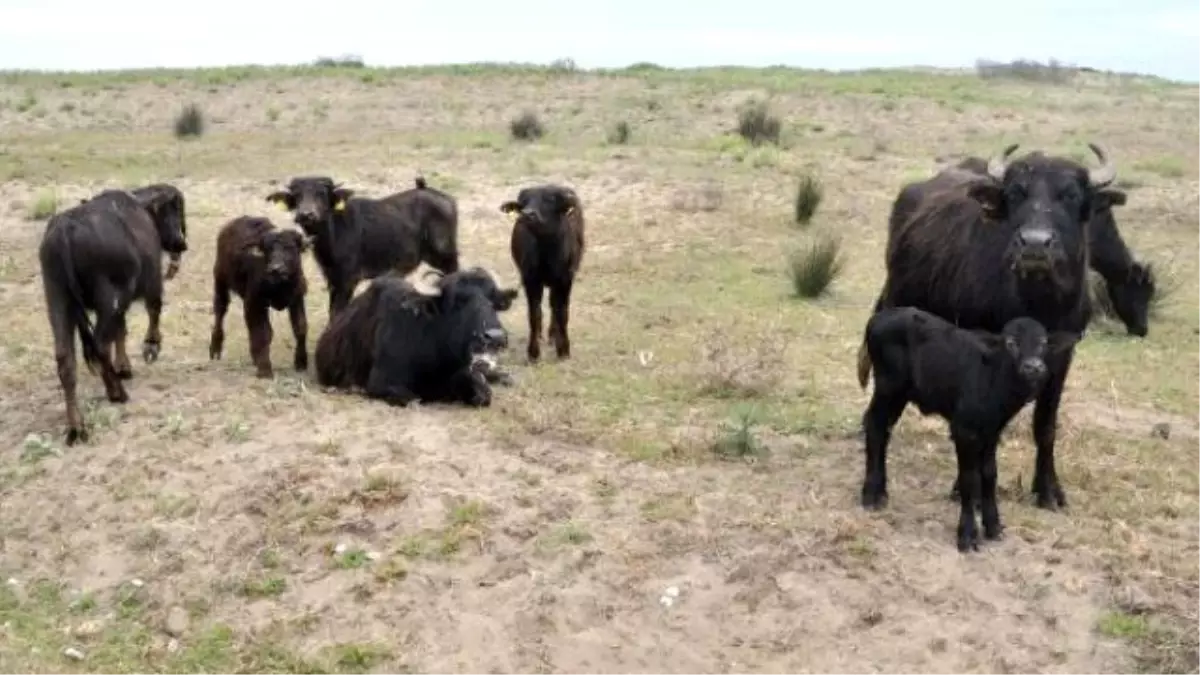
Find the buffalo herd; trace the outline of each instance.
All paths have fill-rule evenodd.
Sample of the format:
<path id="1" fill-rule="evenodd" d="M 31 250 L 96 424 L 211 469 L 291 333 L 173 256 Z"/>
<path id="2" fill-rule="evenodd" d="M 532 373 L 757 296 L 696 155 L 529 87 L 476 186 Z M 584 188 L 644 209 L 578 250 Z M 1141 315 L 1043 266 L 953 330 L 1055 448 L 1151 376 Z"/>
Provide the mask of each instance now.
<path id="1" fill-rule="evenodd" d="M 1003 430 L 1024 405 L 1032 401 L 1036 453 L 1032 489 L 1038 507 L 1055 509 L 1067 506 L 1054 456 L 1058 413 L 1075 348 L 1094 315 L 1088 271 L 1101 275 L 1114 310 L 1132 335 L 1145 336 L 1156 281 L 1150 265 L 1134 260 L 1117 228 L 1113 209 L 1126 203 L 1126 193 L 1114 187 L 1115 167 L 1102 146 L 1089 144 L 1099 166 L 1034 151 L 1017 156 L 1015 143 L 989 159 L 969 157 L 929 178 L 903 186 L 895 198 L 888 221 L 884 280 L 858 349 L 858 380 L 864 389 L 874 370 L 875 390 L 863 417 L 866 461 L 861 506 L 878 509 L 887 503 L 886 451 L 891 430 L 908 404 L 947 420 L 960 467 L 952 491 L 962 506 L 957 542 L 961 551 L 978 547 L 974 509 L 981 508 L 984 538 L 999 538 L 1001 526 L 996 505 L 996 447 Z M 424 400 L 489 406 L 493 385 L 512 383 L 495 358 L 509 343 L 499 315 L 512 306 L 519 290 L 502 287 L 487 269 L 460 267 L 457 199 L 417 178 L 413 187 L 382 198 L 360 196 L 327 176 L 301 176 L 265 198 L 292 215 L 296 229 L 276 227 L 268 218 L 241 215 L 224 225 L 217 234 L 213 279 L 211 359 L 222 357 L 225 320 L 233 294 L 240 298 L 257 376 L 272 377 L 270 310 L 287 311 L 295 340 L 294 369 L 308 369 L 305 253 L 311 250 L 329 290 L 329 319 L 314 348 L 316 379 L 322 386 L 355 391 L 398 406 Z M 98 370 L 110 402 L 129 401 L 124 381 L 133 376 L 126 345 L 126 313 L 132 301 L 142 300 L 150 318 L 141 353 L 148 364 L 160 356 L 164 280 L 174 276 L 188 247 L 184 194 L 169 184 L 105 191 L 49 218 L 38 255 L 67 419 L 67 445 L 88 439 L 77 399 L 76 332 L 90 373 Z M 550 313 L 547 336 L 560 360 L 572 354 L 568 327 L 572 291 L 586 246 L 583 202 L 576 190 L 556 183 L 525 187 L 498 208 L 512 218 L 511 255 L 528 303 L 527 359 L 539 360 L 543 294 L 547 291 Z M 431 268 L 419 283 L 407 278 L 423 261 Z M 360 281 L 371 282 L 355 296 Z"/>

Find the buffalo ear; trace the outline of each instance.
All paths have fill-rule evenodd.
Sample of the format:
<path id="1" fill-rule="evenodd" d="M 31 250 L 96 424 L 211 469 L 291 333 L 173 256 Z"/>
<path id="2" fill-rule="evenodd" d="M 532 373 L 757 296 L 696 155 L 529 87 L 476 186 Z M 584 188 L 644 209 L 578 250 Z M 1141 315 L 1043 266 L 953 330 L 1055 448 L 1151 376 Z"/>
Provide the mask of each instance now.
<path id="1" fill-rule="evenodd" d="M 1127 200 L 1127 192 L 1113 188 L 1107 188 L 1096 192 L 1093 196 L 1094 210 L 1099 211 L 1105 208 L 1109 208 L 1126 205 Z"/>
<path id="2" fill-rule="evenodd" d="M 497 311 L 505 311 L 511 308 L 512 303 L 518 296 L 518 290 L 514 288 L 512 289 L 501 289 L 498 295 L 498 301 L 496 304 Z"/>
<path id="3" fill-rule="evenodd" d="M 1007 351 L 1005 343 L 1006 338 L 1003 334 L 987 333 L 977 333 L 982 349 L 983 360 L 985 364 L 992 364 L 1003 354 Z"/>
<path id="4" fill-rule="evenodd" d="M 1003 189 L 1002 185 L 992 181 L 972 183 L 968 189 L 969 197 L 978 202 L 987 216 L 996 219 L 1002 219 L 1006 216 Z"/>
<path id="5" fill-rule="evenodd" d="M 562 210 L 564 215 L 570 215 L 576 210 L 579 205 L 578 195 L 572 190 L 568 189 L 564 189 L 561 196 L 562 204 Z"/>
<path id="6" fill-rule="evenodd" d="M 274 203 L 281 211 L 292 211 L 295 207 L 295 199 L 291 192 L 286 190 L 273 192 L 265 198 L 268 203 Z"/>
<path id="7" fill-rule="evenodd" d="M 1067 331 L 1057 331 L 1050 334 L 1047 339 L 1047 350 L 1050 355 L 1057 356 L 1066 352 L 1075 346 L 1083 336 L 1081 334 Z"/>
<path id="8" fill-rule="evenodd" d="M 514 200 L 510 200 L 503 203 L 500 207 L 501 212 L 508 214 L 519 212 L 521 208 L 520 204 Z"/>
<path id="9" fill-rule="evenodd" d="M 350 199 L 354 193 L 353 189 L 338 187 L 333 190 L 333 207 L 334 211 L 344 211 L 346 205 L 346 201 Z"/>

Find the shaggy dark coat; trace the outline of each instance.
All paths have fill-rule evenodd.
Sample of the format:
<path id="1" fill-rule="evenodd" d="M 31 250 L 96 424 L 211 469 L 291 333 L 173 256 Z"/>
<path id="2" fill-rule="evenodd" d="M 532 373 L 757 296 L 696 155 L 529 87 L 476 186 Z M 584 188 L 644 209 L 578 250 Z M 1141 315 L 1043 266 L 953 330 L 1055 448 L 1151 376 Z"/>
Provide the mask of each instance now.
<path id="1" fill-rule="evenodd" d="M 302 264 L 302 256 L 308 247 L 305 238 L 296 230 L 276 228 L 268 218 L 243 216 L 226 223 L 217 236 L 217 258 L 213 268 L 213 307 L 214 321 L 210 343 L 210 359 L 220 359 L 225 337 L 223 322 L 229 307 L 232 293 L 241 298 L 249 339 L 251 356 L 259 378 L 270 378 L 273 374 L 270 352 L 273 333 L 268 310 L 287 310 L 295 341 L 293 364 L 297 371 L 306 370 L 308 361 L 305 299 L 307 283 Z"/>
<path id="2" fill-rule="evenodd" d="M 479 284 L 456 282 L 457 277 L 449 276 L 439 282 L 435 297 L 421 292 L 406 280 L 390 274 L 374 278 L 367 290 L 353 298 L 345 310 L 334 317 L 318 340 L 315 357 L 319 384 L 342 389 L 361 388 L 367 396 L 402 406 L 414 401 L 460 402 L 477 407 L 489 406 L 493 395 L 480 365 L 484 357 L 507 346 L 507 336 L 493 303 L 493 293 L 481 288 Z"/>
<path id="3" fill-rule="evenodd" d="M 980 502 L 985 538 L 998 539 L 1002 528 L 996 501 L 996 451 L 1001 433 L 1015 415 L 1042 390 L 1047 374 L 1046 360 L 1072 348 L 1078 338 L 1077 334 L 1060 332 L 1048 335 L 1043 325 L 1025 316 L 1008 321 L 1000 334 L 964 330 L 932 314 L 911 307 L 889 308 L 873 315 L 866 325 L 864 342 L 875 369 L 874 393 L 863 418 L 866 441 L 862 505 L 870 510 L 884 507 L 888 499 L 886 457 L 891 431 L 908 404 L 913 402 L 922 414 L 939 416 L 948 422 L 957 453 L 961 511 L 956 540 L 960 552 L 979 547 L 973 504 Z"/>
<path id="4" fill-rule="evenodd" d="M 531 362 L 540 359 L 540 335 L 543 323 L 542 304 L 544 290 L 548 288 L 551 317 L 547 338 L 554 343 L 557 357 L 563 359 L 570 358 L 569 318 L 571 297 L 575 279 L 585 251 L 585 222 L 582 203 L 575 191 L 563 186 L 548 184 L 521 189 L 516 198 L 501 205 L 501 211 L 513 216 L 514 222 L 511 238 L 511 254 L 521 278 L 528 305 L 529 337 L 526 354 Z"/>
<path id="5" fill-rule="evenodd" d="M 160 354 L 162 339 L 159 322 L 163 304 L 162 253 L 178 257 L 188 249 L 182 222 L 169 201 L 144 203 L 125 190 L 106 190 L 49 219 L 39 249 L 41 275 L 53 340 L 58 373 L 65 400 L 68 427 L 66 445 L 88 440 L 88 432 L 77 402 L 77 368 L 74 333 L 78 332 L 88 370 L 94 374 L 98 366 L 110 402 L 123 403 L 129 399 L 122 380 L 132 378 L 133 372 L 126 345 L 126 312 L 133 302 L 142 301 L 150 318 L 143 343 L 143 360 L 152 364 Z M 94 327 L 87 312 L 97 314 Z"/>
<path id="6" fill-rule="evenodd" d="M 1092 314 L 1086 279 L 1089 258 L 1087 226 L 1100 205 L 1119 199 L 1106 186 L 1115 179 L 1115 169 L 1101 148 L 1092 144 L 1102 166 L 1090 171 L 1072 160 L 1032 152 L 1010 162 L 1015 144 L 989 162 L 987 173 L 973 180 L 935 190 L 919 201 L 914 213 L 888 232 L 887 275 L 875 310 L 904 306 L 918 307 L 960 326 L 998 333 L 1010 319 L 1029 316 L 1051 331 L 1084 332 Z M 1054 509 L 1067 504 L 1056 473 L 1054 455 L 1058 409 L 1073 356 L 1072 348 L 1050 359 L 1048 380 L 1038 397 L 1032 421 L 1037 453 L 1033 487 L 1039 507 Z M 859 352 L 859 380 L 865 382 L 872 366 L 864 343 Z"/>
<path id="7" fill-rule="evenodd" d="M 458 218 L 456 201 L 450 195 L 427 186 L 424 178 L 417 177 L 414 188 L 379 199 L 352 196 L 355 191 L 336 184 L 327 176 L 293 178 L 286 189 L 269 194 L 267 200 L 294 214 L 295 223 L 313 240 L 314 255 L 327 282 L 331 316 L 345 308 L 359 282 L 393 271 L 407 276 L 423 261 L 442 272 L 450 273 L 458 270 L 459 256 L 457 240 Z"/>

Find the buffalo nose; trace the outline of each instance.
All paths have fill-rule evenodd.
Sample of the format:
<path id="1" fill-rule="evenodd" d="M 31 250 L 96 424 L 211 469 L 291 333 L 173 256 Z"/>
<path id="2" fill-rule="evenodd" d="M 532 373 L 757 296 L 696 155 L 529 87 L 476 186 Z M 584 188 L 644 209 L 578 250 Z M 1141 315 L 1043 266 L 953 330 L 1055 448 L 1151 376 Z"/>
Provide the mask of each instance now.
<path id="1" fill-rule="evenodd" d="M 1028 229 L 1024 229 L 1018 232 L 1018 240 L 1021 246 L 1027 248 L 1035 248 L 1046 249 L 1051 247 L 1056 244 L 1056 238 L 1055 234 L 1052 230 L 1043 228 L 1032 228 Z"/>
<path id="2" fill-rule="evenodd" d="M 485 330 L 484 337 L 493 346 L 502 348 L 507 346 L 507 334 L 505 330 L 498 328 Z"/>
<path id="3" fill-rule="evenodd" d="M 1020 367 L 1020 372 L 1022 376 L 1028 379 L 1037 379 L 1041 377 L 1045 374 L 1046 370 L 1045 364 L 1039 360 L 1025 360 Z"/>

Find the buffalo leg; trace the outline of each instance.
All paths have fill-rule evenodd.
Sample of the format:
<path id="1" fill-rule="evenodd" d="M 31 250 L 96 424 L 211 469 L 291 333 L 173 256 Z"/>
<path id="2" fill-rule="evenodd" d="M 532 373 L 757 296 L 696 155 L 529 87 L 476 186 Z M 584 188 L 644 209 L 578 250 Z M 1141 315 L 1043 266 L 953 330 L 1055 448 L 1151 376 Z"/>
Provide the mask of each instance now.
<path id="1" fill-rule="evenodd" d="M 861 497 L 861 504 L 865 509 L 872 510 L 881 509 L 888 504 L 886 457 L 891 431 L 900 417 L 907 403 L 903 397 L 882 393 L 877 390 L 873 395 L 870 403 L 863 417 L 863 424 L 865 439 L 865 469 Z"/>
<path id="2" fill-rule="evenodd" d="M 120 294 L 110 285 L 104 282 L 97 282 L 93 291 L 96 309 L 96 318 L 95 337 L 100 354 L 100 373 L 109 401 L 116 403 L 123 403 L 130 400 L 113 362 L 114 347 L 121 332 L 121 326 L 125 320 L 125 313 L 128 303 L 122 301 Z"/>
<path id="3" fill-rule="evenodd" d="M 71 303 L 59 292 L 48 288 L 46 292 L 47 307 L 54 343 L 56 367 L 65 402 L 67 422 L 67 432 L 65 441 L 68 446 L 88 441 L 88 432 L 77 399 L 77 355 L 75 341 L 75 322 L 72 316 Z"/>
<path id="4" fill-rule="evenodd" d="M 1068 353 L 1053 371 L 1037 399 L 1033 415 L 1033 431 L 1036 447 L 1035 469 L 1032 488 L 1038 507 L 1053 510 L 1067 506 L 1065 495 L 1057 477 L 1054 453 L 1058 412 L 1066 380 L 1071 364 L 1073 353 Z"/>
<path id="5" fill-rule="evenodd" d="M 294 299 L 288 308 L 289 318 L 295 341 L 294 360 L 294 368 L 298 371 L 304 371 L 308 368 L 307 335 L 308 327 L 304 299 L 302 295 Z"/>
<path id="6" fill-rule="evenodd" d="M 951 435 L 955 444 L 957 459 L 960 490 L 960 516 L 957 531 L 957 547 L 960 552 L 978 550 L 979 536 L 975 515 L 974 505 L 981 491 L 980 452 L 979 438 L 971 432 L 953 427 Z"/>
<path id="7" fill-rule="evenodd" d="M 529 331 L 529 339 L 527 349 L 527 356 L 530 362 L 536 362 L 540 357 L 540 335 L 543 323 L 542 310 L 543 287 L 539 280 L 527 279 L 522 280 L 527 300 Z"/>
<path id="8" fill-rule="evenodd" d="M 161 350 L 162 336 L 160 326 L 160 321 L 163 304 L 163 290 L 161 278 L 152 278 L 149 289 L 147 287 L 144 299 L 144 303 L 148 317 L 148 326 L 143 342 L 143 359 L 148 364 L 155 362 L 158 358 Z"/>
<path id="9" fill-rule="evenodd" d="M 218 280 L 214 282 L 213 305 L 213 324 L 210 342 L 210 359 L 217 360 L 221 358 L 225 336 L 223 325 L 231 300 L 230 290 L 226 284 Z"/>
<path id="10" fill-rule="evenodd" d="M 133 375 L 131 362 L 127 352 L 127 329 L 126 316 L 123 314 L 115 319 L 114 352 L 114 358 L 113 362 L 115 371 L 120 379 L 132 379 Z"/>
<path id="11" fill-rule="evenodd" d="M 329 307 L 329 317 L 331 318 L 336 314 L 344 309 L 348 305 L 352 298 L 359 279 L 355 278 L 351 278 L 342 280 L 335 284 L 331 283 L 329 289 L 330 306 Z"/>
<path id="12" fill-rule="evenodd" d="M 270 347 L 273 337 L 273 333 L 268 314 L 268 308 L 260 303 L 248 298 L 243 302 L 245 320 L 249 337 L 251 358 L 255 365 L 257 377 L 262 378 L 271 378 L 273 374 L 270 357 Z"/>
<path id="13" fill-rule="evenodd" d="M 982 453 L 981 464 L 979 468 L 981 476 L 981 491 L 979 501 L 981 505 L 983 530 L 986 539 L 995 540 L 1000 538 L 1003 527 L 1001 523 L 998 509 L 996 493 L 997 474 L 996 455 L 999 437 L 992 439 L 987 439 L 981 446 Z"/>
<path id="14" fill-rule="evenodd" d="M 572 280 L 567 280 L 555 284 L 550 287 L 549 299 L 551 312 L 551 319 L 549 329 L 549 337 L 555 344 L 556 356 L 561 359 L 566 359 L 570 357 L 570 343 L 568 333 L 568 326 L 570 299 L 572 288 Z"/>

